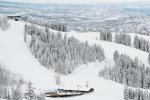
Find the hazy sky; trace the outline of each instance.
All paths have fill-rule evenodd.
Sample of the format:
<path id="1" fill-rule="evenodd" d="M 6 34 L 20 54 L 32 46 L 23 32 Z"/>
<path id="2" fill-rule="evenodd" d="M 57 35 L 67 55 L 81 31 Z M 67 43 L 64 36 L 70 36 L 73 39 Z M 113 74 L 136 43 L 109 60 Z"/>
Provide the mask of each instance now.
<path id="1" fill-rule="evenodd" d="M 134 2 L 139 1 L 144 1 L 142 0 L 2 0 L 5 1 L 11 1 L 22 2 L 26 2 L 39 3 L 101 3 L 103 2 L 106 3 L 104 2 L 109 3 L 124 2 L 132 2 L 130 1 Z M 150 1 L 148 0 L 143 0 L 146 1 Z"/>

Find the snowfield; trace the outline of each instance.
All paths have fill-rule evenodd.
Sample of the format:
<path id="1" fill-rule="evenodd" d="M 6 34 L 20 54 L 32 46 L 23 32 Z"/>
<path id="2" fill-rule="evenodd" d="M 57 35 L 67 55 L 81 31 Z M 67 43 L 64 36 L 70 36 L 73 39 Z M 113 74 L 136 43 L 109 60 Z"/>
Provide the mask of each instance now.
<path id="1" fill-rule="evenodd" d="M 82 65 L 75 70 L 71 75 L 61 76 L 61 85 L 56 87 L 55 82 L 55 77 L 56 73 L 55 73 L 51 70 L 47 70 L 45 67 L 41 66 L 39 62 L 32 55 L 29 49 L 25 43 L 24 42 L 23 34 L 24 28 L 23 30 L 25 22 L 21 22 L 21 21 L 17 22 L 10 20 L 11 26 L 9 30 L 5 31 L 0 30 L 0 62 L 5 65 L 6 65 L 6 68 L 13 72 L 23 75 L 24 79 L 32 81 L 37 90 L 46 91 L 58 88 L 71 89 L 84 89 L 88 90 L 90 88 L 94 88 L 95 90 L 93 93 L 81 96 L 76 97 L 66 98 L 65 99 L 70 100 L 119 100 L 123 100 L 123 92 L 124 86 L 118 83 L 108 80 L 103 79 L 98 76 L 98 72 L 106 66 L 113 66 L 113 55 L 114 51 L 118 50 L 121 53 L 125 53 L 129 55 L 129 56 L 133 58 L 137 57 L 144 63 L 149 67 L 147 59 L 148 57 L 148 53 L 135 49 L 135 48 L 122 45 L 111 42 L 101 41 L 99 39 L 99 33 L 83 33 L 71 32 L 67 33 L 67 36 L 74 36 L 80 40 L 81 41 L 88 41 L 90 45 L 91 44 L 95 44 L 93 43 L 100 44 L 104 49 L 106 58 L 104 61 L 100 62 L 96 62 L 90 63 L 86 65 Z M 87 80 L 89 84 L 89 88 L 85 87 Z M 47 98 L 47 100 L 54 100 L 54 98 Z M 65 100 L 63 99 L 65 98 L 59 98 L 56 100 Z"/>

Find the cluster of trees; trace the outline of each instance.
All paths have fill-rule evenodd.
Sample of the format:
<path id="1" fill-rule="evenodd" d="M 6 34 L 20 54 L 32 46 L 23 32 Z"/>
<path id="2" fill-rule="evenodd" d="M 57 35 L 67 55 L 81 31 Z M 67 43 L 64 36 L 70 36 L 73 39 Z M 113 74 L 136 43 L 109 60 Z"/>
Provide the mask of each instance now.
<path id="1" fill-rule="evenodd" d="M 107 67 L 103 70 L 99 72 L 99 76 L 104 77 L 104 78 L 112 80 L 116 82 L 121 83 L 128 86 L 141 88 L 150 89 L 150 69 L 149 67 L 145 67 L 145 65 L 141 63 L 140 64 L 138 58 L 132 59 L 128 56 L 124 54 L 125 55 L 121 54 L 120 56 L 117 50 L 114 54 L 114 59 L 115 63 L 113 67 L 109 68 L 110 67 Z"/>
<path id="2" fill-rule="evenodd" d="M 142 38 L 140 38 L 136 35 L 134 39 L 134 47 L 137 49 L 139 49 L 146 52 L 150 52 L 150 45 L 149 41 Z"/>
<path id="3" fill-rule="evenodd" d="M 29 17 L 24 21 L 34 24 L 45 27 L 55 30 L 63 32 L 67 32 L 67 25 L 66 24 L 58 23 L 52 23 L 47 21 L 41 20 L 30 18 Z"/>
<path id="4" fill-rule="evenodd" d="M 102 40 L 112 42 L 112 35 L 109 29 L 110 28 L 102 30 L 101 29 L 100 36 L 100 40 Z"/>
<path id="5" fill-rule="evenodd" d="M 8 21 L 7 17 L 0 17 L 0 27 L 3 31 L 4 30 L 8 29 L 10 25 Z"/>
<path id="6" fill-rule="evenodd" d="M 51 26 L 50 24 L 48 28 L 50 28 L 58 31 L 67 32 L 67 26 L 64 24 L 51 24 Z"/>
<path id="7" fill-rule="evenodd" d="M 9 99 L 10 98 L 10 94 L 9 90 L 5 87 L 4 86 L 0 86 L 0 98 L 3 99 Z"/>
<path id="8" fill-rule="evenodd" d="M 124 100 L 150 100 L 150 93 L 146 90 L 147 91 L 140 90 L 142 89 L 138 89 L 132 90 L 134 89 L 128 88 L 127 85 L 124 89 Z"/>
<path id="9" fill-rule="evenodd" d="M 121 44 L 128 45 L 126 46 L 131 46 L 131 36 L 127 34 L 123 33 L 124 34 L 115 34 L 115 42 Z"/>
<path id="10" fill-rule="evenodd" d="M 40 93 L 39 95 L 35 93 L 35 89 L 32 84 L 33 83 L 29 82 L 25 93 L 24 92 L 24 96 L 25 100 L 45 100 L 45 96 L 44 93 Z M 18 100 L 20 100 L 19 98 Z"/>
<path id="11" fill-rule="evenodd" d="M 114 39 L 116 43 L 123 44 L 129 46 L 131 46 L 131 36 L 127 34 L 123 33 L 124 34 L 119 33 L 121 34 L 115 34 L 115 35 Z M 108 27 L 107 29 L 101 30 L 100 35 L 100 40 L 102 40 L 112 42 L 112 34 L 110 30 L 109 29 Z"/>
<path id="12" fill-rule="evenodd" d="M 149 52 L 148 59 L 149 65 L 150 63 L 150 54 Z"/>
<path id="13" fill-rule="evenodd" d="M 133 44 L 135 48 L 149 53 L 150 51 L 150 42 L 149 41 L 142 38 L 140 38 L 136 35 L 134 38 L 134 40 Z M 115 35 L 114 39 L 116 43 L 123 44 L 129 46 L 131 46 L 131 36 L 127 34 L 123 33 L 124 34 L 115 34 Z M 103 40 L 112 42 L 112 36 L 110 31 L 108 30 L 103 30 L 105 31 L 101 31 L 100 36 L 100 40 Z M 149 65 L 150 63 L 150 53 L 148 59 Z"/>
<path id="14" fill-rule="evenodd" d="M 37 58 L 42 65 L 48 68 L 54 69 L 57 72 L 63 74 L 67 74 L 72 72 L 77 66 L 81 64 L 85 64 L 89 62 L 93 62 L 97 60 L 101 61 L 104 60 L 104 51 L 101 47 L 100 45 L 95 45 L 97 44 L 90 46 L 88 43 L 88 42 L 83 43 L 73 37 L 68 38 L 66 34 L 63 37 L 61 33 L 53 33 L 47 28 L 40 28 L 36 26 L 32 25 L 25 25 L 25 35 L 24 35 L 26 38 L 26 34 L 32 35 L 31 36 L 30 44 L 29 46 L 33 55 Z"/>
<path id="15" fill-rule="evenodd" d="M 23 100 L 22 90 L 21 89 L 21 85 L 19 84 L 15 87 L 17 88 L 12 87 L 11 94 L 8 95 L 9 98 L 6 99 L 10 100 Z M 9 97 L 9 95 L 10 95 L 10 96 Z"/>
<path id="16" fill-rule="evenodd" d="M 31 82 L 29 82 L 27 86 L 27 88 L 25 92 L 26 93 L 23 93 L 21 87 L 22 86 L 19 82 L 16 86 L 12 86 L 12 87 L 11 91 L 10 88 L 6 87 L 4 87 L 0 86 L 0 99 L 13 100 L 45 100 L 45 96 L 44 93 L 36 94 L 35 92 L 35 88 L 33 87 Z"/>
<path id="17" fill-rule="evenodd" d="M 0 65 L 0 78 L 1 82 L 0 80 L 0 86 L 8 86 L 16 84 L 19 80 L 21 80 L 23 79 L 19 79 L 19 77 L 5 68 L 1 63 Z"/>
<path id="18" fill-rule="evenodd" d="M 139 49 L 146 52 L 150 52 L 150 45 L 149 41 L 142 38 L 140 38 L 136 35 L 134 38 L 134 43 L 133 44 L 136 49 Z M 123 44 L 129 46 L 131 46 L 131 36 L 127 34 L 123 33 L 124 34 L 119 33 L 121 34 L 115 34 L 114 40 L 116 43 Z M 105 30 L 101 31 L 100 36 L 100 40 L 103 40 L 112 42 L 112 35 L 110 31 L 109 30 L 108 28 L 107 30 Z"/>
<path id="19" fill-rule="evenodd" d="M 143 35 L 150 35 L 150 29 L 149 31 L 148 27 L 144 26 L 142 27 L 140 27 L 135 30 L 135 33 Z"/>
<path id="20" fill-rule="evenodd" d="M 20 99 L 12 99 L 14 98 L 17 91 L 18 88 L 19 90 L 20 85 L 24 84 L 24 83 L 23 79 L 22 79 L 15 74 L 6 69 L 5 68 L 1 63 L 0 68 L 0 97 L 1 99 L 14 100 L 22 100 Z M 17 85 L 17 87 L 15 90 L 14 87 L 10 93 L 10 89 L 7 87 L 15 86 Z"/>

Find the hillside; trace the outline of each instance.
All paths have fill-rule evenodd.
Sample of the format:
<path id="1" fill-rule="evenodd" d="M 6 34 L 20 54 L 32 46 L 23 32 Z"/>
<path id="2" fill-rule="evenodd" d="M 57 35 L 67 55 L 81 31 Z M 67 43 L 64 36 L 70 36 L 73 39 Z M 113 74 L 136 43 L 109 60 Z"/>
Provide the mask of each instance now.
<path id="1" fill-rule="evenodd" d="M 24 42 L 23 36 L 24 26 L 24 22 L 20 22 L 10 21 L 11 25 L 10 29 L 6 31 L 1 31 L 0 29 L 0 48 L 1 46 L 0 53 L 0 62 L 1 62 L 6 65 L 6 68 L 15 73 L 19 73 L 19 74 L 23 75 L 24 79 L 32 81 L 37 90 L 47 91 L 47 90 L 59 88 L 72 89 L 89 89 L 85 87 L 85 85 L 88 80 L 89 84 L 89 88 L 92 88 L 91 87 L 95 89 L 94 93 L 78 97 L 68 98 L 66 99 L 73 100 L 79 100 L 83 99 L 90 100 L 92 99 L 97 100 L 101 99 L 104 100 L 123 100 L 123 92 L 124 86 L 118 83 L 100 78 L 98 75 L 99 70 L 100 70 L 106 66 L 112 66 L 114 62 L 113 61 L 113 54 L 115 50 L 121 51 L 119 52 L 128 54 L 131 58 L 138 57 L 144 64 L 148 65 L 148 63 L 147 59 L 148 53 L 138 50 L 134 48 L 125 46 L 120 44 L 112 43 L 104 41 L 100 41 L 99 39 L 95 39 L 99 37 L 99 33 L 81 33 L 71 32 L 66 34 L 69 36 L 74 36 L 80 40 L 81 41 L 88 41 L 90 45 L 91 44 L 95 44 L 93 43 L 99 44 L 104 48 L 106 59 L 102 62 L 101 63 L 97 62 L 90 63 L 86 65 L 82 65 L 75 70 L 71 75 L 63 76 L 61 76 L 61 85 L 56 87 L 55 82 L 55 75 L 56 75 L 52 70 L 48 70 L 44 67 L 40 65 L 40 64 L 32 55 L 29 49 L 25 43 Z M 46 99 L 51 100 L 51 97 Z"/>
<path id="2" fill-rule="evenodd" d="M 124 54 L 124 53 L 128 55 L 130 55 L 131 59 L 132 58 L 138 57 L 144 64 L 149 65 L 147 60 L 148 56 L 148 53 L 144 52 L 140 50 L 138 50 L 133 47 L 129 47 L 121 44 L 117 44 L 112 42 L 103 41 L 99 40 L 100 34 L 101 33 L 96 32 L 82 33 L 78 33 L 73 32 L 66 34 L 69 36 L 74 36 L 80 40 L 81 41 L 88 41 L 90 45 L 91 44 L 95 44 L 93 43 L 99 44 L 104 48 L 106 59 L 113 60 L 113 54 L 117 49 L 120 53 Z M 133 44 L 134 36 L 138 35 L 138 36 L 143 38 L 147 40 L 149 40 L 149 36 L 147 36 L 131 33 L 127 33 L 130 34 L 132 39 L 132 42 Z M 115 34 L 116 33 L 113 33 L 113 38 Z"/>
<path id="3" fill-rule="evenodd" d="M 25 43 L 24 45 L 23 36 L 23 31 L 24 23 L 22 22 L 18 22 L 10 21 L 11 25 L 10 29 L 6 31 L 1 31 L 0 34 L 0 47 L 1 45 L 0 54 L 0 62 L 4 63 L 6 67 L 7 68 L 13 72 L 15 72 L 21 74 L 28 80 L 28 79 L 33 81 L 35 85 L 39 87 L 40 88 L 48 87 L 49 86 L 48 84 L 53 84 L 53 77 L 49 78 L 50 77 L 45 78 L 45 76 L 51 76 L 51 74 L 53 75 L 51 71 L 49 71 L 40 65 L 32 55 L 28 48 L 27 47 Z M 42 85 L 46 81 L 47 84 Z"/>

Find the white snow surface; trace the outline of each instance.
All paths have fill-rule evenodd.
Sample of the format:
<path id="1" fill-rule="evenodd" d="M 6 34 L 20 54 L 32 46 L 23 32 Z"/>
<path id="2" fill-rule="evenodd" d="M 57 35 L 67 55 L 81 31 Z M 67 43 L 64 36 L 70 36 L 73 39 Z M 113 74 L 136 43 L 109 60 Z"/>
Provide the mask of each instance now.
<path id="1" fill-rule="evenodd" d="M 71 100 L 117 100 L 123 100 L 123 90 L 124 86 L 118 83 L 108 80 L 101 78 L 98 75 L 99 70 L 100 70 L 106 66 L 113 66 L 113 54 L 115 50 L 117 50 L 121 53 L 125 53 L 132 57 L 132 58 L 137 57 L 144 63 L 148 66 L 148 60 L 147 62 L 148 53 L 138 50 L 132 47 L 128 47 L 123 45 L 109 42 L 101 41 L 99 39 L 99 33 L 92 32 L 88 33 L 83 33 L 71 32 L 67 33 L 67 37 L 74 36 L 77 38 L 81 41 L 86 41 L 86 40 L 90 43 L 88 44 L 92 44 L 96 43 L 101 45 L 104 49 L 106 58 L 104 61 L 100 62 L 95 62 L 84 65 L 79 66 L 71 75 L 61 76 L 61 85 L 56 87 L 55 82 L 55 76 L 56 74 L 51 70 L 49 70 L 42 66 L 40 64 L 32 55 L 29 49 L 25 43 L 24 44 L 23 34 L 24 22 L 19 21 L 17 22 L 10 20 L 11 25 L 10 29 L 5 31 L 0 30 L 0 62 L 6 66 L 6 68 L 13 72 L 23 75 L 24 78 L 32 81 L 34 85 L 38 90 L 47 91 L 53 89 L 59 88 L 70 89 L 79 89 L 84 90 L 84 89 L 88 90 L 90 88 L 94 88 L 95 92 L 93 93 L 81 96 L 68 98 L 59 98 L 56 100 L 62 100 L 66 99 Z M 87 80 L 89 83 L 89 88 L 85 87 Z M 47 100 L 52 100 L 55 98 L 47 98 Z"/>

